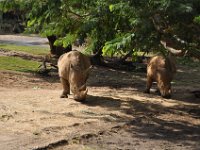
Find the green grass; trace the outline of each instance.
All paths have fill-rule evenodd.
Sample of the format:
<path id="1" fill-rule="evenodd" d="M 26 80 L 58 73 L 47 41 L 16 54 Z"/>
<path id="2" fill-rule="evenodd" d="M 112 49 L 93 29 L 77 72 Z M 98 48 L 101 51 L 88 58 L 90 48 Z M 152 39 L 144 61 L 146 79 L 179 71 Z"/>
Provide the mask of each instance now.
<path id="1" fill-rule="evenodd" d="M 0 56 L 0 70 L 9 70 L 23 72 L 33 72 L 37 71 L 38 67 L 41 64 L 38 62 L 29 60 L 25 60 L 21 58 L 15 57 L 8 57 Z"/>
<path id="2" fill-rule="evenodd" d="M 7 50 L 19 51 L 24 52 L 31 54 L 38 55 L 44 55 L 48 53 L 49 53 L 49 48 L 47 47 L 31 46 L 22 46 L 10 44 L 0 44 L 0 48 Z"/>

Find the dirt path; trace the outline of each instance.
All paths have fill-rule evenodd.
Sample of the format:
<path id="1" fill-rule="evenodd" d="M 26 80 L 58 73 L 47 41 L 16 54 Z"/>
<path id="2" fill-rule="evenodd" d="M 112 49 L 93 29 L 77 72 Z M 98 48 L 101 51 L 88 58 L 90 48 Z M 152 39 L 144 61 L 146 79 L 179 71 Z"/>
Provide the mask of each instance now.
<path id="1" fill-rule="evenodd" d="M 47 38 L 42 38 L 34 35 L 30 36 L 17 35 L 17 34 L 15 35 L 0 35 L 0 42 L 1 44 L 5 43 L 12 44 L 20 45 L 29 46 L 34 46 L 49 47 Z"/>
<path id="2" fill-rule="evenodd" d="M 145 81 L 145 73 L 135 73 L 112 70 L 105 68 L 93 68 L 91 76 L 88 81 L 89 89 L 89 93 L 86 103 L 75 102 L 72 98 L 64 99 L 60 99 L 61 87 L 57 75 L 53 75 L 49 77 L 43 77 L 38 75 L 17 73 L 13 72 L 0 72 L 0 145 L 1 149 L 12 150 L 20 149 L 21 150 L 33 149 L 37 150 L 50 149 L 58 150 L 73 149 L 110 149 L 120 149 L 141 150 L 145 149 L 150 150 L 170 149 L 179 150 L 193 149 L 196 150 L 200 148 L 200 100 L 194 97 L 190 92 L 191 89 L 198 87 L 200 82 L 199 75 L 199 71 L 193 68 L 193 79 L 186 73 L 182 73 L 189 68 L 180 68 L 177 79 L 186 79 L 188 84 L 183 87 L 184 82 L 177 82 L 174 86 L 174 94 L 172 99 L 166 100 L 158 96 L 154 93 L 150 95 L 142 93 Z"/>
<path id="3" fill-rule="evenodd" d="M 32 35 L 28 36 L 19 34 L 20 35 L 17 34 L 13 35 L 0 35 L 0 44 L 11 44 L 25 46 L 34 46 L 45 47 L 49 48 L 48 39 L 46 38 L 40 37 L 36 35 Z M 80 52 L 83 48 L 84 50 L 84 46 L 77 46 L 73 45 L 73 49 L 80 50 Z"/>

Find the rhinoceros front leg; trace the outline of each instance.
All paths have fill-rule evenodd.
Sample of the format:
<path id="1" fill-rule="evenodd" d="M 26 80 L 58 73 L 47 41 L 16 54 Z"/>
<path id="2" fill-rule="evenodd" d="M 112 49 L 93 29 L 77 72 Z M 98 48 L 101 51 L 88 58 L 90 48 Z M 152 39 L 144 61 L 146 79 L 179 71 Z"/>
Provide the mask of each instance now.
<path id="1" fill-rule="evenodd" d="M 69 93 L 70 95 L 70 86 L 68 80 L 64 79 L 65 78 L 60 78 L 62 86 L 63 86 L 63 91 L 60 97 L 61 98 L 67 98 L 68 96 Z"/>
<path id="2" fill-rule="evenodd" d="M 151 77 L 147 76 L 147 79 L 146 88 L 144 92 L 146 93 L 150 93 L 150 89 L 152 85 L 153 80 L 152 79 Z"/>

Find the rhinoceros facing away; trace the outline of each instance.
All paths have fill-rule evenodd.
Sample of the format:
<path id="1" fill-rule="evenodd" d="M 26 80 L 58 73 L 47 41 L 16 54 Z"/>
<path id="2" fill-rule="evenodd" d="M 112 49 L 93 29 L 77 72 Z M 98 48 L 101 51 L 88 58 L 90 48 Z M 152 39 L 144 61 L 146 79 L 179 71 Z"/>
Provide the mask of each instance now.
<path id="1" fill-rule="evenodd" d="M 150 92 L 150 89 L 152 85 L 152 82 L 155 81 L 157 82 L 158 89 L 162 97 L 166 98 L 170 98 L 171 94 L 171 82 L 175 73 L 176 73 L 176 68 L 174 59 L 170 57 L 158 56 L 154 56 L 149 62 L 147 68 L 147 83 L 145 92 L 148 93 Z"/>
<path id="2" fill-rule="evenodd" d="M 87 93 L 88 90 L 86 88 L 86 81 L 88 78 L 91 66 L 90 59 L 79 51 L 74 50 L 60 56 L 60 57 L 58 61 L 58 67 L 59 75 L 63 89 L 62 95 L 59 97 L 63 98 L 68 97 L 68 94 L 70 94 L 70 90 L 74 95 L 74 99 L 80 101 L 81 101 L 85 100 Z"/>
<path id="3" fill-rule="evenodd" d="M 147 66 L 147 81 L 146 88 L 145 92 L 148 93 L 150 92 L 150 89 L 152 85 L 152 82 L 155 81 L 157 82 L 158 89 L 162 97 L 166 98 L 170 98 L 171 96 L 171 82 L 176 72 L 175 56 L 181 55 L 183 52 L 180 50 L 176 50 L 173 48 L 167 46 L 166 43 L 166 42 L 161 41 L 161 44 L 169 51 L 169 55 L 165 57 L 166 56 L 155 56 L 151 58 Z"/>

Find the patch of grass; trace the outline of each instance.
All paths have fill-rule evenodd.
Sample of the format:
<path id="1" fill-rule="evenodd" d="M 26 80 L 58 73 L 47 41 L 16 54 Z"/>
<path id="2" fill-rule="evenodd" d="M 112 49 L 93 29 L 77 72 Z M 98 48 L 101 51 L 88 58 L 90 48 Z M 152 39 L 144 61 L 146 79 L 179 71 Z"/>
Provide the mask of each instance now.
<path id="1" fill-rule="evenodd" d="M 38 67 L 41 64 L 38 62 L 29 60 L 25 60 L 21 58 L 15 57 L 10 57 L 0 56 L 0 70 L 9 70 L 23 72 L 33 72 L 37 71 Z"/>
<path id="2" fill-rule="evenodd" d="M 0 44 L 0 48 L 7 50 L 19 51 L 24 52 L 31 54 L 38 55 L 44 55 L 48 53 L 49 53 L 49 48 L 47 47 L 31 46 L 24 46 L 9 44 Z"/>

